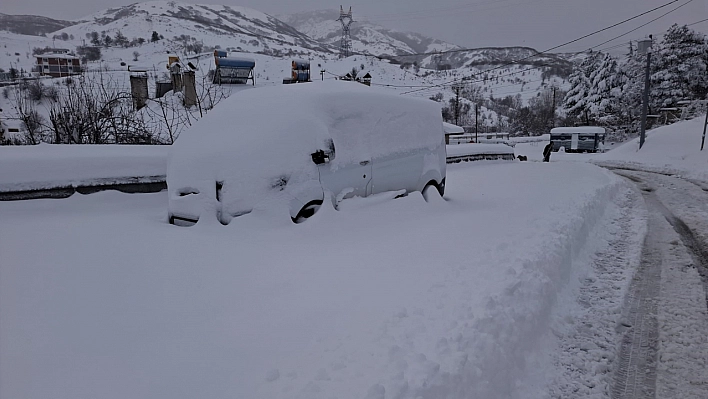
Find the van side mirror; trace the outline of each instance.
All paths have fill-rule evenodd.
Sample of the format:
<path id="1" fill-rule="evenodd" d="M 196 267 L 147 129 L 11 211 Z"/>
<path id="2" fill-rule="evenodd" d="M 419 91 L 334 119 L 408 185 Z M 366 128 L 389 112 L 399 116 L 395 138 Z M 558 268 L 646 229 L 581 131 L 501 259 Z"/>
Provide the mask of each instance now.
<path id="1" fill-rule="evenodd" d="M 318 165 L 323 164 L 329 161 L 329 158 L 322 149 L 317 151 L 311 154 L 312 160 L 314 163 Z"/>

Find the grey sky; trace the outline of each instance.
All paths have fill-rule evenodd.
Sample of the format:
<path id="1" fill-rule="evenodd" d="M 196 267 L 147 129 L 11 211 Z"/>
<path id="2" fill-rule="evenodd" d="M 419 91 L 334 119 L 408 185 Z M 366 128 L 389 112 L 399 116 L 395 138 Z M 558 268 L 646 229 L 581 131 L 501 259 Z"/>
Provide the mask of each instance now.
<path id="1" fill-rule="evenodd" d="M 340 1 L 316 0 L 207 0 L 203 1 L 186 1 L 194 3 L 219 3 L 249 7 L 273 15 L 285 14 L 303 11 L 338 8 L 341 3 L 346 7 L 352 6 L 355 20 L 368 20 L 390 28 L 417 32 L 466 47 L 477 47 L 522 45 L 544 50 L 669 2 L 671 0 L 475 0 L 466 2 L 459 0 L 350 0 L 345 4 Z M 77 19 L 106 8 L 130 4 L 134 0 L 65 0 L 61 1 L 35 0 L 4 0 L 0 6 L 0 12 L 10 14 L 29 14 L 42 15 L 58 19 Z M 601 48 L 640 38 L 649 33 L 659 34 L 674 23 L 687 24 L 708 18 L 708 0 L 693 0 L 689 4 L 645 27 Z M 595 46 L 606 40 L 636 27 L 688 1 L 682 0 L 660 10 L 596 36 L 556 51 L 576 51 Z M 690 27 L 703 32 L 708 32 L 708 21 Z"/>

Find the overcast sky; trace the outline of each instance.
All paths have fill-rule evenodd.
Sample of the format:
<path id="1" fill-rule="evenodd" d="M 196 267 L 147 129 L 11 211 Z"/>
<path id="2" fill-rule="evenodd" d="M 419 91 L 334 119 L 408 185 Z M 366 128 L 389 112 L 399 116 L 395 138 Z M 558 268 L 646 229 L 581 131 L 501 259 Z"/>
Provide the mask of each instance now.
<path id="1" fill-rule="evenodd" d="M 304 11 L 339 8 L 340 4 L 352 7 L 355 20 L 368 20 L 389 28 L 417 32 L 466 47 L 510 46 L 521 45 L 544 50 L 631 17 L 667 3 L 672 0 L 477 0 L 471 1 L 449 0 L 350 0 L 346 3 L 323 0 L 208 0 L 204 1 L 185 1 L 190 3 L 239 5 L 256 9 L 274 16 Z M 557 51 L 576 51 L 591 47 L 599 49 L 641 38 L 649 33 L 660 34 L 674 23 L 689 24 L 708 18 L 708 0 L 680 0 L 651 14 Z M 107 8 L 135 3 L 131 0 L 2 0 L 0 12 L 8 14 L 34 14 L 60 19 L 77 19 Z M 609 44 L 597 47 L 602 42 L 632 29 L 688 1 L 686 5 L 651 24 Z M 708 33 L 708 21 L 690 27 Z"/>

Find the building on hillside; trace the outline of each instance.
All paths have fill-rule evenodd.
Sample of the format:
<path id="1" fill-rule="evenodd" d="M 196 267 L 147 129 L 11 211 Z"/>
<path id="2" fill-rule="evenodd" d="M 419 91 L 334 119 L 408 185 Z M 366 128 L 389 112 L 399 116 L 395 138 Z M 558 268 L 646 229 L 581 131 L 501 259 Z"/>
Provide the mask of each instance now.
<path id="1" fill-rule="evenodd" d="M 361 76 L 355 76 L 350 72 L 349 72 L 344 75 L 339 76 L 338 78 L 339 80 L 350 81 L 355 81 L 366 85 L 369 86 L 371 85 L 372 76 L 368 73 L 366 73 L 363 77 Z"/>
<path id="2" fill-rule="evenodd" d="M 51 54 L 45 54 L 37 55 L 36 71 L 41 76 L 61 77 L 74 75 L 82 73 L 79 57 L 73 56 L 74 55 L 53 53 Z"/>
<path id="3" fill-rule="evenodd" d="M 291 64 L 292 67 L 291 72 L 291 77 L 283 79 L 283 84 L 288 84 L 306 82 L 311 82 L 310 66 L 310 62 L 305 60 L 293 60 Z"/>

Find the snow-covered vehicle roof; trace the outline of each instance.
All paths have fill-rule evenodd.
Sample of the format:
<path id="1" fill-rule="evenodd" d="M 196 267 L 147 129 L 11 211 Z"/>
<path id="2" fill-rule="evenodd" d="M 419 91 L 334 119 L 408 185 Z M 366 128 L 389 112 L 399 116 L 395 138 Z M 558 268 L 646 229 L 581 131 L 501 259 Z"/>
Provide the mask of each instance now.
<path id="1" fill-rule="evenodd" d="M 438 104 L 429 100 L 403 97 L 378 88 L 373 88 L 352 82 L 330 82 L 275 86 L 241 91 L 228 99 L 180 136 L 173 146 L 170 157 L 199 158 L 200 165 L 194 165 L 197 170 L 219 165 L 232 167 L 245 166 L 264 157 L 270 159 L 268 163 L 293 165 L 292 158 L 296 157 L 300 163 L 310 160 L 300 158 L 322 148 L 327 139 L 333 139 L 337 147 L 333 164 L 342 164 L 420 148 L 436 148 L 442 135 Z M 235 160 L 233 156 L 237 148 L 241 157 Z M 430 135 L 430 131 L 439 131 L 441 136 Z"/>
<path id="2" fill-rule="evenodd" d="M 444 134 L 463 134 L 465 130 L 461 127 L 450 123 L 444 122 L 443 123 Z"/>
<path id="3" fill-rule="evenodd" d="M 603 134 L 606 132 L 604 128 L 600 127 L 590 126 L 583 126 L 581 127 L 561 127 L 553 128 L 550 133 L 552 134 L 565 133 L 574 133 L 595 134 Z"/>

